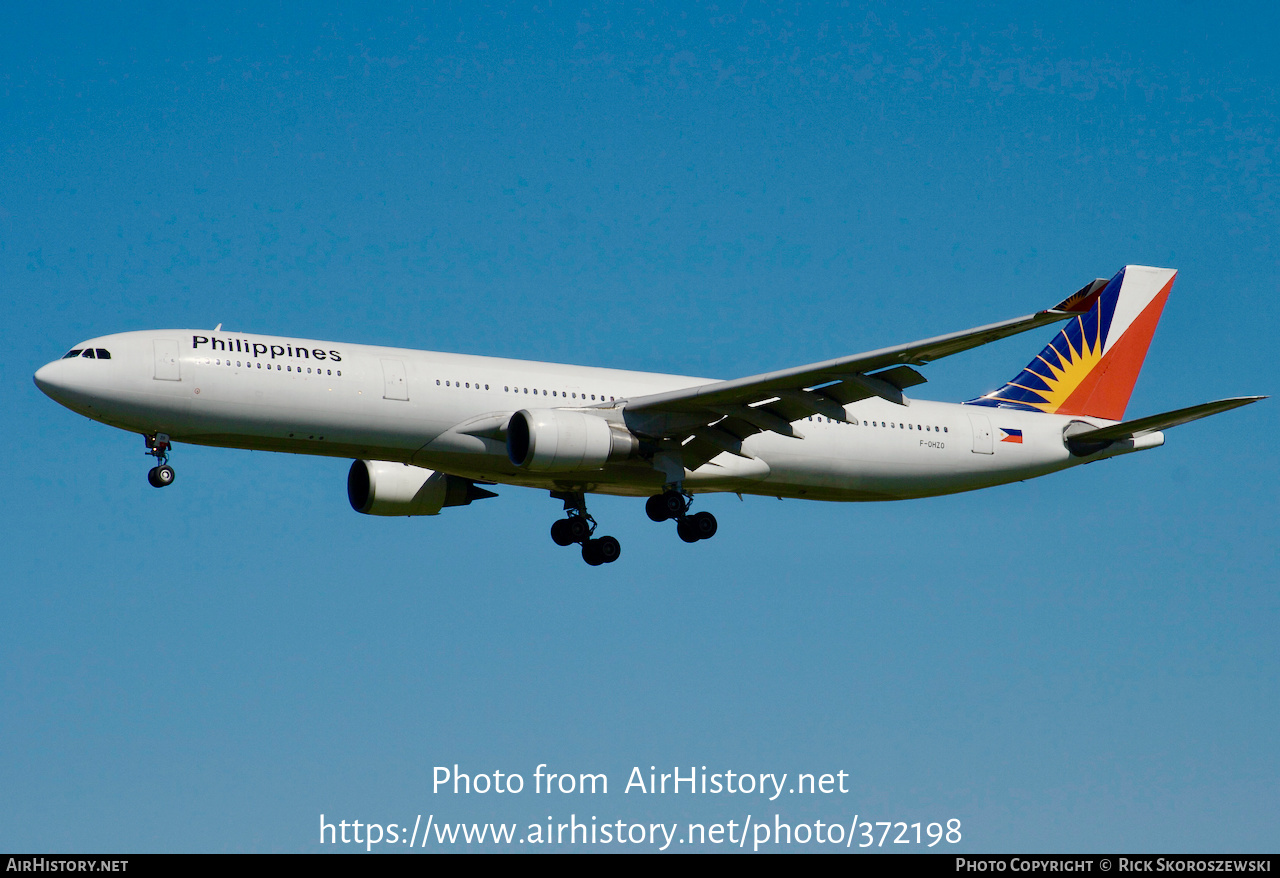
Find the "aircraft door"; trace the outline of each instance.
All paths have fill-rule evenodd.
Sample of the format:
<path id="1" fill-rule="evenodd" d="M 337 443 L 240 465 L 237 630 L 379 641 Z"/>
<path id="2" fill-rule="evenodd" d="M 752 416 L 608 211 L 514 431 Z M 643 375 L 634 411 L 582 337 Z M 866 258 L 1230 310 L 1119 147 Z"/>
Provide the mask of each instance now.
<path id="1" fill-rule="evenodd" d="M 179 348 L 179 341 L 172 339 L 154 339 L 155 370 L 154 378 L 158 380 L 180 381 Z"/>
<path id="2" fill-rule="evenodd" d="M 973 430 L 973 453 L 994 454 L 991 426 L 987 416 L 979 414 L 968 414 Z"/>
<path id="3" fill-rule="evenodd" d="M 384 376 L 384 399 L 399 400 L 409 400 L 406 372 L 403 361 L 396 359 L 381 359 Z"/>

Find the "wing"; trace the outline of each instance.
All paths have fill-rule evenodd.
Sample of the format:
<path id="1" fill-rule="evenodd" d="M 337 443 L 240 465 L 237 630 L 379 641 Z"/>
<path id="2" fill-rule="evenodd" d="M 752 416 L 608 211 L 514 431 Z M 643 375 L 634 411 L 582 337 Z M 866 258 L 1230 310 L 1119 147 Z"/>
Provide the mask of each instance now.
<path id="1" fill-rule="evenodd" d="M 796 438 L 804 438 L 793 424 L 810 416 L 819 415 L 840 421 L 846 420 L 845 405 L 874 396 L 906 405 L 902 390 L 927 380 L 912 367 L 1089 311 L 1108 280 L 1098 278 L 1052 308 L 1010 320 L 865 353 L 758 375 L 634 398 L 625 402 L 624 415 L 629 429 L 659 441 L 659 448 L 670 453 L 678 450 L 684 467 L 692 470 L 725 451 L 750 459 L 741 442 L 753 433 L 769 431 Z"/>

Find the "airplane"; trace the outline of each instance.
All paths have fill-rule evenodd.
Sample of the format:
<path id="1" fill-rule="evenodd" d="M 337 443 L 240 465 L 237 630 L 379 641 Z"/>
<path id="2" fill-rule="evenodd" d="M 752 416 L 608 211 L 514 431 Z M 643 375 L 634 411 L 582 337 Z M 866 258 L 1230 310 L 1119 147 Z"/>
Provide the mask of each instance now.
<path id="1" fill-rule="evenodd" d="M 168 457 L 175 443 L 355 458 L 347 475 L 348 500 L 358 513 L 388 516 L 430 515 L 497 495 L 486 488 L 499 484 L 548 490 L 566 513 L 550 529 L 558 546 L 576 545 L 592 567 L 618 560 L 621 544 L 598 530 L 584 499 L 590 493 L 646 497 L 646 514 L 655 522 L 672 520 L 685 543 L 709 539 L 719 527 L 711 512 L 690 512 L 696 494 L 720 492 L 830 501 L 882 501 L 942 495 L 1004 484 L 1162 445 L 1168 428 L 1257 401 L 1261 396 L 1229 398 L 1125 422 L 1125 409 L 1177 271 L 1129 264 L 1109 279 L 1095 279 L 1053 307 L 1026 316 L 887 348 L 732 380 L 722 380 L 259 335 L 221 329 L 133 331 L 86 340 L 35 373 L 34 382 L 45 394 L 76 413 L 144 436 L 146 452 L 157 460 L 147 477 L 154 487 L 168 487 L 176 477 Z M 903 392 L 927 380 L 913 367 L 1058 321 L 1066 325 L 1016 377 L 990 393 L 959 404 L 910 399 Z"/>

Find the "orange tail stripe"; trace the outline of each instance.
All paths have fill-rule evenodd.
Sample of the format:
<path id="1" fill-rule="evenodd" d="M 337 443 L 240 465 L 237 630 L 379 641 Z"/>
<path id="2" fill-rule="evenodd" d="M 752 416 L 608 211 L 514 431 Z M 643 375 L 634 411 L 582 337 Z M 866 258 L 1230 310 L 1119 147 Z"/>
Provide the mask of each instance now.
<path id="1" fill-rule="evenodd" d="M 1121 421 L 1173 283 L 1172 277 L 1097 364 L 1057 411 L 1061 414 L 1091 416 L 1117 421 Z"/>

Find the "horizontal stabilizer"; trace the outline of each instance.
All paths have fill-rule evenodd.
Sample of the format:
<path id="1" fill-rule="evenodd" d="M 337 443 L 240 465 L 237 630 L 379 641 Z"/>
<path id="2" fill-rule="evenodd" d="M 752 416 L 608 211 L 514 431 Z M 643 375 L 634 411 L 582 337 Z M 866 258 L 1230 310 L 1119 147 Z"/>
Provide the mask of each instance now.
<path id="1" fill-rule="evenodd" d="M 1239 407 L 1267 398 L 1265 395 L 1225 399 L 1201 404 L 1108 426 L 1069 434 L 1066 438 L 1068 446 L 1072 452 L 1082 456 L 1093 453 L 1113 442 L 1125 440 L 1167 429 Z"/>
<path id="2" fill-rule="evenodd" d="M 1227 399 L 1206 403 L 1092 430 L 1074 435 L 1073 439 L 1088 441 L 1117 440 L 1166 429 L 1226 411 L 1267 398 L 1265 395 Z"/>

